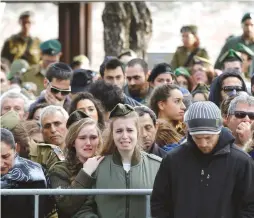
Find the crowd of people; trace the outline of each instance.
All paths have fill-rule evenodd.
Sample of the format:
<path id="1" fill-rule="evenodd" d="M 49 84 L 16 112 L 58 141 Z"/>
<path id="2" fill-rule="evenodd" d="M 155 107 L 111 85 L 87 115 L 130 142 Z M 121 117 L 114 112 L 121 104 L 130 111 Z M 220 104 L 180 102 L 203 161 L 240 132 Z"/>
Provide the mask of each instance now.
<path id="1" fill-rule="evenodd" d="M 150 204 L 152 218 L 181 218 L 185 217 L 220 218 L 240 218 L 254 217 L 254 47 L 254 13 L 246 13 L 241 20 L 243 32 L 242 36 L 234 36 L 227 39 L 215 64 L 210 62 L 208 51 L 200 47 L 197 27 L 192 25 L 182 27 L 180 31 L 183 45 L 177 48 L 171 63 L 158 63 L 150 70 L 147 61 L 139 57 L 131 50 L 127 50 L 117 56 L 106 56 L 97 72 L 90 69 L 88 57 L 81 55 L 74 57 L 72 63 L 61 63 L 62 45 L 56 38 L 42 42 L 37 38 L 31 36 L 31 27 L 33 20 L 33 12 L 26 11 L 19 16 L 21 31 L 5 40 L 1 54 L 1 96 L 0 100 L 1 116 L 1 188 L 8 189 L 153 189 Z M 105 218 L 121 217 L 134 218 L 146 217 L 146 196 L 99 195 L 93 196 L 58 195 L 56 196 L 40 196 L 39 205 L 39 217 L 62 218 Z M 10 218 L 23 217 L 30 218 L 34 216 L 34 196 L 1 196 L 1 216 Z"/>

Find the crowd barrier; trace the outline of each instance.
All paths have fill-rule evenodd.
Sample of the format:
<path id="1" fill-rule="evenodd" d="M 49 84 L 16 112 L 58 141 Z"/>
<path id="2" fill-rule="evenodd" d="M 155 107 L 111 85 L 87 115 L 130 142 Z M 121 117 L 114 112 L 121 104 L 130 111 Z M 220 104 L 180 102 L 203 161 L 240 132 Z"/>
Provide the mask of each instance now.
<path id="1" fill-rule="evenodd" d="M 35 207 L 34 214 L 34 218 L 39 218 L 39 196 L 42 195 L 145 195 L 146 197 L 146 218 L 150 218 L 150 197 L 152 190 L 153 189 L 1 189 L 1 195 L 34 195 L 35 199 L 34 205 Z"/>

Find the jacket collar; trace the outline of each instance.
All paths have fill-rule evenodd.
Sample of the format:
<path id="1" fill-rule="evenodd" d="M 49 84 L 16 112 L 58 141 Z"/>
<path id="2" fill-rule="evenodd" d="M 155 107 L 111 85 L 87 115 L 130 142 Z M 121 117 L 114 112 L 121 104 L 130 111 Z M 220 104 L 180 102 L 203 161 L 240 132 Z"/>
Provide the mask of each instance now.
<path id="1" fill-rule="evenodd" d="M 131 166 L 135 166 L 136 165 L 140 162 L 141 158 L 141 152 L 137 149 L 139 148 L 135 148 L 133 153 L 131 162 Z M 116 149 L 113 154 L 112 157 L 114 163 L 120 166 L 123 166 L 122 161 L 121 155 L 120 154 L 118 150 L 119 149 Z"/>

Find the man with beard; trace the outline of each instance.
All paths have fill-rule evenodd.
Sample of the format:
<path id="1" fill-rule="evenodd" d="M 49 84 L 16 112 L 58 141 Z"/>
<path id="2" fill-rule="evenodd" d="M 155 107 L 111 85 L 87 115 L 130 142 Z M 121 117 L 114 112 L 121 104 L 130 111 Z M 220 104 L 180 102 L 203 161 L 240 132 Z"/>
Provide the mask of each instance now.
<path id="1" fill-rule="evenodd" d="M 254 51 L 254 13 L 247 13 L 242 17 L 241 22 L 243 33 L 241 36 L 232 37 L 226 41 L 226 43 L 223 47 L 221 51 L 215 64 L 215 68 L 217 69 L 221 69 L 223 66 L 223 64 L 219 61 L 222 55 L 226 53 L 229 49 L 232 49 L 237 50 L 238 43 L 242 43 L 244 45 L 248 47 L 253 51 Z"/>
<path id="2" fill-rule="evenodd" d="M 147 103 L 148 98 L 152 90 L 152 89 L 147 81 L 148 75 L 148 65 L 144 60 L 139 58 L 135 58 L 128 62 L 125 72 L 127 80 L 127 84 L 124 88 L 124 93 L 128 96 L 141 103 L 142 104 L 146 105 Z"/>

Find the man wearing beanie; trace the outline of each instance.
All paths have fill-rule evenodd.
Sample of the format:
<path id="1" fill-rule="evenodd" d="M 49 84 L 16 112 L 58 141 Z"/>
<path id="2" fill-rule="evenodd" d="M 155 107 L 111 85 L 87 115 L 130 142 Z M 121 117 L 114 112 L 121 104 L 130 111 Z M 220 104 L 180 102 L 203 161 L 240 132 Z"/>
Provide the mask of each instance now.
<path id="1" fill-rule="evenodd" d="M 188 127 L 189 134 L 186 142 L 168 153 L 168 155 L 163 159 L 156 177 L 151 198 L 151 211 L 152 217 L 161 218 L 172 217 L 177 218 L 181 218 L 185 217 L 192 218 L 200 217 L 205 218 L 235 218 L 254 217 L 254 162 L 248 154 L 240 150 L 234 143 L 234 138 L 227 129 L 222 127 L 222 119 L 220 109 L 212 102 L 204 101 L 194 103 L 190 106 L 185 116 L 185 121 Z"/>

